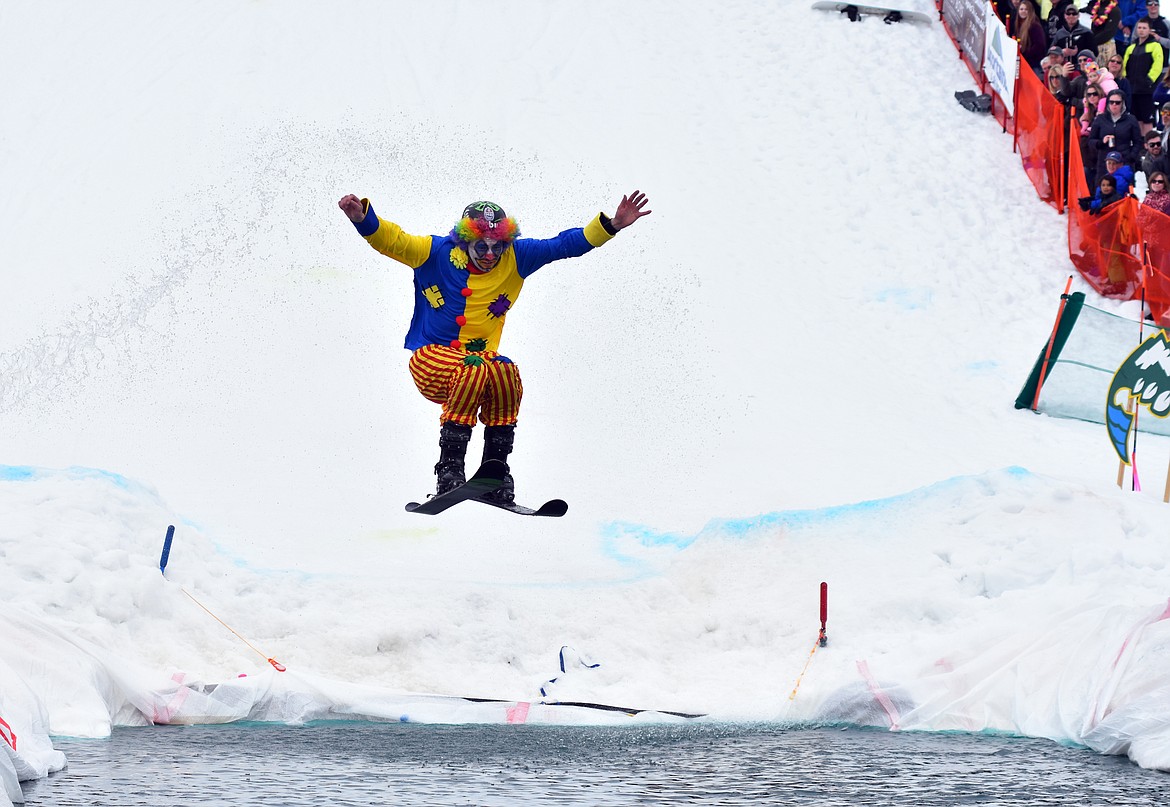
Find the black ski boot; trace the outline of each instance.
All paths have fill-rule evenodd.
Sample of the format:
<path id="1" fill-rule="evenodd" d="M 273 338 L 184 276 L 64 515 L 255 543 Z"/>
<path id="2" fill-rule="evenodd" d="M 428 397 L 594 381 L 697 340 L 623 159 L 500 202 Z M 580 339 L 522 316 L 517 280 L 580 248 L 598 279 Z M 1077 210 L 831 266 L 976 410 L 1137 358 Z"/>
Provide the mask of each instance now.
<path id="1" fill-rule="evenodd" d="M 503 462 L 508 469 L 507 459 L 513 448 L 515 425 L 485 427 L 484 434 L 484 445 L 483 462 L 493 459 Z M 509 468 L 504 477 L 504 485 L 498 490 L 480 497 L 504 504 L 513 504 L 515 499 L 514 481 Z"/>
<path id="2" fill-rule="evenodd" d="M 465 464 L 466 452 L 473 428 L 445 421 L 442 425 L 439 443 L 441 452 L 440 460 L 435 467 L 435 473 L 437 477 L 437 496 L 445 493 L 461 485 L 466 481 Z"/>

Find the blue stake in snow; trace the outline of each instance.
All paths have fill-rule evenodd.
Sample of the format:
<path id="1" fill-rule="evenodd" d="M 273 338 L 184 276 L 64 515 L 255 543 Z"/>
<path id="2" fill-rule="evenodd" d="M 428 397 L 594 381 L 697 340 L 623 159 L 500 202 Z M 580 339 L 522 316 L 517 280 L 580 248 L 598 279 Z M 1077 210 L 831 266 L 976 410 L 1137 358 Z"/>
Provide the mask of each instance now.
<path id="1" fill-rule="evenodd" d="M 168 561 L 175 529 L 174 525 L 169 525 L 167 531 L 160 561 L 160 572 L 165 575 L 165 571 Z"/>

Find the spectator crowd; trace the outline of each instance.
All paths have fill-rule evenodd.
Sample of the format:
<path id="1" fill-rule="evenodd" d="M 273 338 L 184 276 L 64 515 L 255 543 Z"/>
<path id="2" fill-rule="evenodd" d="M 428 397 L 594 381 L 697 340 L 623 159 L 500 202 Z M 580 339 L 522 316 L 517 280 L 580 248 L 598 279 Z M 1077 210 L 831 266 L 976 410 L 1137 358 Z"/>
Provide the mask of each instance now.
<path id="1" fill-rule="evenodd" d="M 1135 194 L 1140 177 L 1146 189 L 1142 203 L 1170 215 L 1170 190 L 1167 186 L 1170 166 L 1170 26 L 1160 12 L 1160 0 L 1055 0 L 997 0 L 996 11 L 1020 46 L 1021 69 L 1032 69 L 1050 92 L 1080 122 L 1080 147 L 1088 186 L 1094 195 L 1077 200 L 1082 209 L 1096 214 L 1113 202 Z"/>

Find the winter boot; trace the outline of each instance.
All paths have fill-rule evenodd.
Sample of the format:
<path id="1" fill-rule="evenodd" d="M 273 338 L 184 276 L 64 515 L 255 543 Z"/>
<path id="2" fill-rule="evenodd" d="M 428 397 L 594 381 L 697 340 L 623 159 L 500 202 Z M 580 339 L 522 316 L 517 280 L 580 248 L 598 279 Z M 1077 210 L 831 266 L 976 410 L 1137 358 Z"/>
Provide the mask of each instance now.
<path id="1" fill-rule="evenodd" d="M 472 431 L 471 427 L 448 422 L 442 424 L 439 443 L 441 452 L 440 460 L 435 467 L 435 473 L 437 477 L 437 496 L 445 493 L 461 485 L 466 481 L 465 464 L 465 456 Z"/>
<path id="2" fill-rule="evenodd" d="M 504 485 L 497 490 L 482 497 L 499 503 L 508 504 L 515 503 L 514 482 L 507 465 L 507 459 L 513 448 L 515 425 L 485 427 L 484 434 L 484 446 L 483 461 L 494 459 L 503 462 L 507 470 L 504 479 Z"/>

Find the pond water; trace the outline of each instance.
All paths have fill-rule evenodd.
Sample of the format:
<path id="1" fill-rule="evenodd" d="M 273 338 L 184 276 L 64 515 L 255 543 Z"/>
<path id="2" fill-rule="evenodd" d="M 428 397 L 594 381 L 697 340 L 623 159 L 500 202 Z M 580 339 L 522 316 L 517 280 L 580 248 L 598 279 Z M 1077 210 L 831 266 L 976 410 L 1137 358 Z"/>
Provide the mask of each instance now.
<path id="1" fill-rule="evenodd" d="M 1168 803 L 1170 775 L 1140 769 L 1127 760 L 1035 739 L 982 735 L 907 733 L 835 728 L 789 728 L 772 725 L 689 724 L 611 728 L 584 727 L 387 724 L 349 722 L 299 726 L 240 724 L 221 726 L 122 728 L 103 740 L 54 739 L 69 761 L 67 770 L 24 786 L 28 807 L 83 805 L 182 807 L 186 805 L 514 805 L 521 804 L 655 805 L 659 804 L 902 805 L 1148 805 Z"/>

